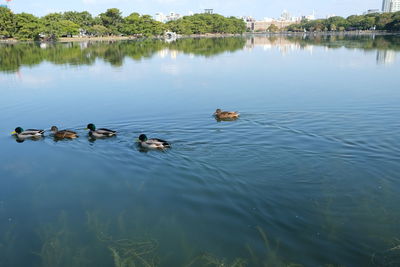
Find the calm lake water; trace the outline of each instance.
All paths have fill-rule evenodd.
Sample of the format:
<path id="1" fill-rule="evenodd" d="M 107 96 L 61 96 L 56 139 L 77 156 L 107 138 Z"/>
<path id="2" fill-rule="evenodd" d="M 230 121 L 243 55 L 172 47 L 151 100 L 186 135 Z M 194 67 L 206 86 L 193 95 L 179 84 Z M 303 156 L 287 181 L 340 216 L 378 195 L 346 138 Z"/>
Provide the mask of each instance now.
<path id="1" fill-rule="evenodd" d="M 259 37 L 250 38 L 186 39 L 174 42 L 150 41 L 37 44 L 0 44 L 0 267 L 114 266 L 400 266 L 400 86 L 400 36 L 292 37 Z M 43 140 L 19 143 L 9 134 L 15 127 L 48 129 L 53 125 L 77 130 L 81 136 L 78 140 L 57 142 L 47 135 Z M 173 148 L 167 151 L 140 152 L 134 141 L 141 133 L 171 141 Z M 84 129 L 90 122 L 119 131 L 118 137 L 90 142 Z M 211 116 L 216 108 L 241 111 L 241 119 L 231 122 L 218 122 Z"/>

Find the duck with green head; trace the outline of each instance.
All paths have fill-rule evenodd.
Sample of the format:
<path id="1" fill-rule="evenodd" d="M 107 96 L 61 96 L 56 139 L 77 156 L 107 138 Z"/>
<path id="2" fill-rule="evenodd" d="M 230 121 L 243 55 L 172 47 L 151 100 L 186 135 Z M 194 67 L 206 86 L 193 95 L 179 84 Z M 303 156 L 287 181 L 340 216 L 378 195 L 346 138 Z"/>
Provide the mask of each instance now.
<path id="1" fill-rule="evenodd" d="M 45 131 L 43 130 L 30 129 L 26 130 L 20 127 L 17 127 L 11 134 L 16 136 L 18 139 L 22 140 L 32 138 L 42 138 Z"/>
<path id="2" fill-rule="evenodd" d="M 93 138 L 102 138 L 116 136 L 117 132 L 115 131 L 104 128 L 96 129 L 96 126 L 93 124 L 91 123 L 87 125 L 87 130 L 89 130 L 89 136 Z"/>
<path id="3" fill-rule="evenodd" d="M 141 134 L 138 139 L 138 143 L 142 148 L 147 149 L 156 149 L 163 150 L 169 148 L 171 148 L 171 146 L 168 142 L 161 139 L 154 138 L 150 139 L 149 140 L 145 134 Z"/>

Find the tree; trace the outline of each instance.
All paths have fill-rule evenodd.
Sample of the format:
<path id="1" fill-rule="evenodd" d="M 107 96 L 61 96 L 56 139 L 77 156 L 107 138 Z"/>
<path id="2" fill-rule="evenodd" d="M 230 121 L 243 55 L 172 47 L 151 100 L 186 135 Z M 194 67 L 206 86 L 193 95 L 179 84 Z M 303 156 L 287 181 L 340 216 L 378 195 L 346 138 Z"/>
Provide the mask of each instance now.
<path id="1" fill-rule="evenodd" d="M 26 13 L 16 14 L 16 36 L 17 38 L 22 40 L 37 39 L 39 38 L 39 34 L 41 33 L 43 29 L 43 25 L 41 24 L 40 19 L 31 14 Z"/>
<path id="2" fill-rule="evenodd" d="M 65 20 L 60 20 L 62 21 L 58 22 L 60 26 L 60 35 L 62 36 L 75 35 L 79 33 L 79 25 L 71 21 Z"/>
<path id="3" fill-rule="evenodd" d="M 227 18 L 221 15 L 215 14 L 196 14 L 192 16 L 186 16 L 178 20 L 169 22 L 167 24 L 168 29 L 169 29 L 180 34 L 187 34 L 185 35 L 193 34 L 216 33 L 243 33 L 246 29 L 246 25 L 244 21 L 233 17 Z"/>
<path id="4" fill-rule="evenodd" d="M 82 12 L 70 11 L 69 12 L 65 12 L 62 16 L 64 20 L 67 20 L 73 22 L 78 25 L 81 29 L 86 30 L 92 26 L 94 25 L 94 20 L 92 16 L 89 12 L 85 11 Z"/>
<path id="5" fill-rule="evenodd" d="M 0 7 L 0 38 L 2 37 L 4 38 L 13 37 L 13 35 L 15 31 L 15 17 L 13 13 L 12 13 L 10 9 L 4 7 Z"/>
<path id="6" fill-rule="evenodd" d="M 278 32 L 279 30 L 279 29 L 275 24 L 271 24 L 268 28 L 268 31 L 271 32 Z"/>
<path id="7" fill-rule="evenodd" d="M 62 34 L 62 31 L 60 21 L 63 19 L 62 14 L 58 13 L 51 13 L 41 18 L 41 22 L 43 25 L 43 29 L 42 34 L 46 35 L 46 39 L 50 40 L 54 40 L 58 39 Z"/>
<path id="8" fill-rule="evenodd" d="M 164 24 L 160 22 L 154 20 L 151 16 L 147 15 L 140 16 L 138 13 L 133 13 L 126 17 L 120 31 L 127 35 L 137 35 L 148 36 L 161 35 L 165 32 L 166 28 Z"/>
<path id="9" fill-rule="evenodd" d="M 112 9 L 108 9 L 105 13 L 100 13 L 99 17 L 101 21 L 102 25 L 111 30 L 112 34 L 119 34 L 121 26 L 122 26 L 123 20 L 122 14 L 120 10 L 116 8 L 110 8 Z"/>
<path id="10" fill-rule="evenodd" d="M 95 36 L 103 36 L 110 35 L 111 33 L 109 29 L 102 25 L 94 25 L 88 29 L 88 33 L 89 33 Z"/>

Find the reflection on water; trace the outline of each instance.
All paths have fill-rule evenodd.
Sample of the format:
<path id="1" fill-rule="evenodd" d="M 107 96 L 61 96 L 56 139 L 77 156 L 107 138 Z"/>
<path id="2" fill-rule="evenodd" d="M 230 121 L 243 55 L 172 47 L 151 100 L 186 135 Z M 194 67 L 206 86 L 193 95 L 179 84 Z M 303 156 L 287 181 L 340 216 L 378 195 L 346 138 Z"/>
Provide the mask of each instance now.
<path id="1" fill-rule="evenodd" d="M 329 35 L 297 35 L 293 36 L 255 36 L 248 38 L 216 38 L 194 39 L 181 39 L 171 42 L 166 42 L 161 40 L 153 41 L 100 42 L 65 43 L 61 44 L 39 43 L 0 44 L 0 71 L 7 72 L 17 72 L 21 66 L 33 66 L 47 60 L 55 64 L 92 65 L 96 59 L 100 58 L 116 67 L 121 66 L 125 57 L 137 60 L 151 57 L 156 54 L 162 57 L 169 56 L 174 59 L 181 53 L 190 55 L 213 56 L 226 52 L 232 52 L 242 49 L 252 49 L 256 47 L 261 47 L 266 50 L 276 47 L 283 55 L 300 50 L 305 50 L 311 53 L 316 46 L 322 46 L 328 49 L 347 48 L 361 49 L 366 51 L 375 50 L 377 54 L 377 64 L 390 64 L 394 62 L 397 54 L 400 50 L 400 36 L 382 35 L 361 36 Z"/>
<path id="2" fill-rule="evenodd" d="M 305 35 L 301 36 L 287 36 L 283 37 L 259 36 L 249 38 L 246 43 L 246 49 L 252 49 L 255 47 L 261 47 L 265 50 L 274 48 L 278 48 L 283 55 L 300 50 L 309 51 L 312 55 L 313 48 L 316 46 L 323 46 L 329 49 L 335 49 L 344 47 L 349 48 L 360 49 L 368 51 L 372 50 L 376 50 L 377 55 L 376 60 L 377 64 L 391 64 L 395 62 L 396 58 L 396 54 L 400 52 L 400 36 L 384 35 L 348 36 L 346 35 Z"/>
<path id="3" fill-rule="evenodd" d="M 400 266 L 400 186 L 399 61 L 393 57 L 399 50 L 398 36 L 297 36 L 277 37 L 258 36 L 253 38 L 183 39 L 167 43 L 160 41 L 92 42 L 56 44 L 21 43 L 0 46 L 0 105 L 0 267 L 79 266 L 85 267 L 182 266 Z M 52 125 L 75 130 L 80 137 L 71 141 L 57 141 L 47 134 L 41 140 L 18 143 L 8 134 L 16 127 L 49 129 Z M 171 150 L 141 152 L 134 141 L 142 133 L 170 141 Z M 84 129 L 90 122 L 119 131 L 117 137 L 93 142 Z M 213 114 L 217 108 L 239 111 L 242 117 L 233 121 L 216 121 Z M 380 61 L 391 63 L 383 67 L 376 64 L 376 52 Z"/>
<path id="4" fill-rule="evenodd" d="M 396 51 L 390 50 L 378 50 L 377 53 L 377 63 L 380 64 L 388 65 L 389 64 L 393 64 L 396 60 Z"/>

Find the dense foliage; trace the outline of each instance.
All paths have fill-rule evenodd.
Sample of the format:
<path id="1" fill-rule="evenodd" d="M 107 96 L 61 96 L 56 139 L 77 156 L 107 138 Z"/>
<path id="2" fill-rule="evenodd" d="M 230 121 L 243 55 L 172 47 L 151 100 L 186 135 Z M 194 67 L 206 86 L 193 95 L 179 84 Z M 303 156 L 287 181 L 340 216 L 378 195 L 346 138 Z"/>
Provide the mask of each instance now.
<path id="1" fill-rule="evenodd" d="M 167 23 L 168 28 L 174 32 L 181 34 L 194 34 L 217 33 L 227 33 L 231 34 L 242 33 L 246 30 L 246 26 L 243 20 L 233 17 L 226 18 L 226 17 L 216 14 L 196 14 L 192 16 L 186 16 L 180 19 L 175 21 L 171 21 Z"/>
<path id="2" fill-rule="evenodd" d="M 357 16 L 359 15 L 353 15 L 345 18 L 338 16 L 333 17 L 326 19 L 321 19 L 309 21 L 310 20 L 304 20 L 299 24 L 295 24 L 291 25 L 286 29 L 289 31 L 309 31 L 313 32 L 330 31 L 340 31 L 363 30 L 375 30 L 396 31 L 400 31 L 400 11 L 395 13 L 376 13 L 365 15 Z"/>
<path id="3" fill-rule="evenodd" d="M 241 33 L 245 31 L 245 24 L 242 20 L 231 17 L 227 18 L 220 15 L 201 14 L 185 17 L 177 21 L 165 24 L 154 20 L 151 16 L 133 13 L 126 17 L 123 17 L 121 11 L 115 8 L 111 8 L 95 17 L 86 11 L 82 12 L 71 11 L 62 13 L 51 13 L 43 17 L 39 18 L 27 13 L 15 14 L 9 9 L 4 7 L 0 7 L 0 38 L 16 38 L 22 40 L 26 40 L 44 38 L 51 40 L 64 36 L 71 36 L 82 34 L 93 36 L 127 35 L 132 36 L 152 36 L 161 35 L 167 31 L 174 31 L 181 34 L 230 33 Z"/>

